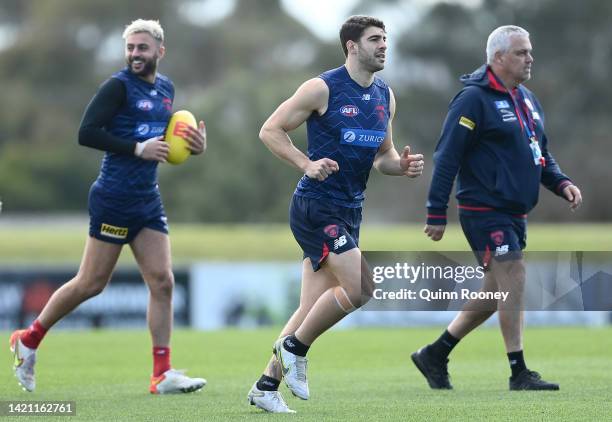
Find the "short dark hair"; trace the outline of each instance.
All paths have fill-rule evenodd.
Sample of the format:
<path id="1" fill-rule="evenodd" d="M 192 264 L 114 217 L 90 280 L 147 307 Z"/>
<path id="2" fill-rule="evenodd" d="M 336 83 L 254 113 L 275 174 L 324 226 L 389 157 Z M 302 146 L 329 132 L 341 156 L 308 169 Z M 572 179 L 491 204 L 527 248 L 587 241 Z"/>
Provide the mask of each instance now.
<path id="1" fill-rule="evenodd" d="M 386 31 L 384 23 L 380 20 L 373 17 L 362 15 L 355 15 L 348 18 L 342 26 L 339 32 L 341 44 L 346 58 L 348 55 L 348 50 L 346 44 L 349 39 L 356 42 L 360 39 L 364 31 L 369 27 L 374 26 L 380 28 L 384 31 Z"/>

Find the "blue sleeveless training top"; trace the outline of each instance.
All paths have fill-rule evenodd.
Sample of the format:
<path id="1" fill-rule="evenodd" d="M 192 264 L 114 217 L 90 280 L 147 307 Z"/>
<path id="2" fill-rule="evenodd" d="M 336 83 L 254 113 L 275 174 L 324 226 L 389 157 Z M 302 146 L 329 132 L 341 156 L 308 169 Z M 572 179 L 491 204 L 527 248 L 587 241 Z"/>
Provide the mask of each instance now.
<path id="1" fill-rule="evenodd" d="M 321 117 L 316 111 L 307 119 L 308 157 L 313 161 L 328 157 L 339 164 L 339 172 L 332 174 L 323 182 L 303 176 L 299 182 L 294 195 L 317 199 L 326 199 L 337 205 L 354 208 L 361 207 L 368 178 L 376 154 L 385 137 L 390 114 L 389 109 L 390 96 L 389 89 L 385 82 L 376 77 L 371 85 L 366 88 L 362 87 L 351 78 L 345 66 L 322 73 L 319 77 L 327 84 L 329 91 L 328 109 Z"/>

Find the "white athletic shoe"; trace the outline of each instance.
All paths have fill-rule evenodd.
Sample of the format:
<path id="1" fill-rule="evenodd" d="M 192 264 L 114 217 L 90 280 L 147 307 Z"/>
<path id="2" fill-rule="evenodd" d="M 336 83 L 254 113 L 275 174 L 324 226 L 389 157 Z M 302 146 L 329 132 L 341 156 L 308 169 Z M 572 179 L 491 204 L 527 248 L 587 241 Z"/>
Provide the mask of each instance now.
<path id="1" fill-rule="evenodd" d="M 252 405 L 271 413 L 296 413 L 295 411 L 289 408 L 279 391 L 262 391 L 257 388 L 257 382 L 255 382 L 247 396 L 248 402 Z"/>
<path id="2" fill-rule="evenodd" d="M 274 345 L 274 353 L 282 367 L 283 377 L 286 384 L 294 396 L 307 401 L 309 397 L 309 388 L 306 374 L 307 368 L 307 361 L 306 357 L 295 355 L 284 348 L 283 343 L 287 337 L 285 337 L 276 341 Z"/>
<path id="3" fill-rule="evenodd" d="M 191 378 L 185 375 L 183 370 L 169 369 L 161 375 L 157 377 L 151 376 L 150 392 L 153 394 L 163 394 L 186 393 L 194 392 L 202 389 L 206 384 L 206 380 L 201 378 Z"/>
<path id="4" fill-rule="evenodd" d="M 36 361 L 36 349 L 31 349 L 27 347 L 21 342 L 20 337 L 25 330 L 18 330 L 13 332 L 10 338 L 10 349 L 14 356 L 14 373 L 23 390 L 30 392 L 34 391 L 36 385 L 34 368 Z"/>

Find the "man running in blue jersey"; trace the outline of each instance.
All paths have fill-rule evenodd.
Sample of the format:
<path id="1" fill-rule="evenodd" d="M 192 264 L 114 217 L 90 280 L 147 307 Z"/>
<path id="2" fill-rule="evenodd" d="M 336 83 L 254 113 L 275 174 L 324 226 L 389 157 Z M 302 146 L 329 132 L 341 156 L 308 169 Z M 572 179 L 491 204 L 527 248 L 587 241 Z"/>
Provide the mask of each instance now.
<path id="1" fill-rule="evenodd" d="M 306 82 L 270 116 L 261 129 L 260 138 L 272 152 L 304 174 L 295 190 L 290 209 L 290 225 L 295 238 L 304 252 L 300 305 L 283 329 L 274 347 L 274 355 L 264 373 L 248 393 L 248 402 L 269 412 L 293 413 L 277 390 L 282 377 L 294 395 L 305 400 L 310 397 L 306 374 L 306 353 L 316 338 L 362 304 L 362 265 L 365 278 L 368 270 L 358 246 L 362 202 L 371 166 L 386 175 L 418 177 L 423 171 L 423 155 L 410 155 L 410 147 L 405 147 L 401 155 L 395 149 L 392 138 L 392 122 L 395 112 L 395 98 L 386 83 L 373 75 L 384 68 L 387 47 L 385 27 L 382 21 L 368 16 L 351 16 L 340 29 L 340 39 L 346 58 L 345 64 Z M 287 134 L 307 121 L 308 156 L 296 148 Z"/>
<path id="2" fill-rule="evenodd" d="M 163 30 L 157 21 L 139 19 L 127 26 L 124 32 L 126 67 L 103 83 L 85 110 L 79 131 L 79 144 L 105 151 L 100 173 L 90 190 L 89 201 L 90 227 L 83 258 L 77 275 L 54 293 L 39 316 L 28 329 L 14 331 L 9 342 L 15 355 L 15 373 L 22 387 L 29 392 L 35 389 L 34 368 L 37 348 L 48 330 L 57 322 L 86 300 L 102 292 L 109 281 L 123 246 L 129 244 L 150 292 L 147 319 L 152 338 L 154 367 L 149 391 L 155 394 L 189 392 L 201 389 L 206 383 L 205 379 L 188 377 L 170 366 L 170 340 L 173 316 L 172 305 L 173 279 L 167 221 L 157 184 L 157 165 L 166 161 L 169 149 L 163 135 L 171 115 L 175 88 L 170 80 L 157 72 L 158 63 L 165 53 Z M 206 148 L 206 136 L 203 122 L 199 122 L 199 129 L 188 128 L 184 136 L 192 154 L 202 154 Z"/>
<path id="3" fill-rule="evenodd" d="M 568 202 L 572 211 L 580 206 L 582 199 L 580 191 L 561 170 L 548 150 L 548 142 L 544 129 L 544 113 L 535 95 L 522 84 L 530 79 L 533 60 L 529 33 L 518 26 L 502 26 L 491 32 L 486 45 L 487 63 L 472 73 L 461 78 L 465 86 L 451 102 L 434 158 L 435 165 L 429 194 L 426 233 L 432 240 L 439 241 L 445 233 L 447 204 L 454 180 L 458 173 L 457 195 L 461 226 L 486 275 L 482 290 L 508 292 L 510 300 L 490 303 L 474 301 L 468 303 L 436 341 L 412 354 L 412 360 L 425 377 L 430 387 L 436 389 L 451 389 L 447 367 L 448 356 L 459 341 L 498 310 L 500 325 L 511 370 L 509 390 L 559 390 L 559 384 L 544 381 L 537 372 L 528 369 L 523 356 L 523 313 L 522 306 L 525 272 L 521 251 L 526 245 L 526 214 L 536 205 L 541 184 Z"/>

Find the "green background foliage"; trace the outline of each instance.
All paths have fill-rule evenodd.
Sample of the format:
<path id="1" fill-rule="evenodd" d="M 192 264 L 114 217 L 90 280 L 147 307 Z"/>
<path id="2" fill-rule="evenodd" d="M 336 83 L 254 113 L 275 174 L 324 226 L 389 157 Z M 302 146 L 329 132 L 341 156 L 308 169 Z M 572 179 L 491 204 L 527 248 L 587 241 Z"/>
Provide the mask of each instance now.
<path id="1" fill-rule="evenodd" d="M 285 222 L 289 199 L 300 174 L 271 155 L 258 139 L 258 131 L 267 116 L 305 80 L 344 62 L 339 41 L 323 39 L 292 17 L 279 0 L 239 0 L 231 13 L 220 20 L 200 24 L 180 12 L 193 1 L 45 0 L 5 0 L 0 3 L 0 29 L 10 41 L 0 47 L 0 78 L 4 90 L 0 118 L 0 196 L 8 213 L 85 211 L 88 188 L 97 174 L 102 153 L 78 146 L 76 136 L 82 112 L 99 85 L 111 74 L 123 66 L 121 32 L 125 24 L 138 17 L 160 19 L 166 31 L 167 54 L 159 69 L 173 79 L 177 88 L 175 109 L 186 108 L 207 122 L 210 149 L 204 157 L 193 158 L 180 167 L 164 165 L 160 167 L 160 181 L 170 221 L 209 222 Z M 606 221 L 611 200 L 608 191 L 612 94 L 607 70 L 612 66 L 612 24 L 612 3 L 602 0 L 575 2 L 512 0 L 484 0 L 477 8 L 438 2 L 388 35 L 391 45 L 388 67 L 381 74 L 393 87 L 398 103 L 394 132 L 396 147 L 408 144 L 426 156 L 427 167 L 422 179 L 388 178 L 372 173 L 366 206 L 365 221 L 384 222 L 422 221 L 432 165 L 432 155 L 449 100 L 460 88 L 458 76 L 476 69 L 483 61 L 487 34 L 498 25 L 513 23 L 530 30 L 535 55 L 534 78 L 527 84 L 538 95 L 546 111 L 551 150 L 566 171 L 584 191 L 585 205 L 572 221 Z M 543 191 L 541 205 L 533 215 L 534 221 L 564 221 L 569 219 L 561 200 Z M 381 10 L 396 10 L 399 16 L 412 8 L 407 0 L 357 2 L 353 12 L 377 14 Z M 305 132 L 302 127 L 292 135 L 296 144 L 305 149 Z"/>

